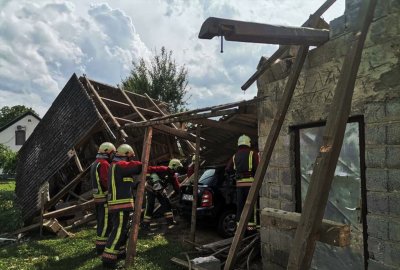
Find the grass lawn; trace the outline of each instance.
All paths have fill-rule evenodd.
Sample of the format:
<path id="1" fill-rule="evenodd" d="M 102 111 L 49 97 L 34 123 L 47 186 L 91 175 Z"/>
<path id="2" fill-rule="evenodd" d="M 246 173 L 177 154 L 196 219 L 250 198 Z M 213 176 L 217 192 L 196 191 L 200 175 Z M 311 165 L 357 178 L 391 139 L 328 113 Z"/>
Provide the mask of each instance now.
<path id="1" fill-rule="evenodd" d="M 94 244 L 95 232 L 94 228 L 84 228 L 75 232 L 75 236 L 70 238 L 60 239 L 52 235 L 48 235 L 41 239 L 36 236 L 32 236 L 30 240 L 22 243 L 14 244 L 0 248 L 0 269 L 32 270 L 33 269 L 55 269 L 59 270 L 86 269 L 102 269 L 100 260 L 96 255 L 94 248 Z M 182 243 L 179 238 L 181 232 L 166 231 L 165 235 L 161 234 L 155 234 L 151 236 L 147 236 L 140 235 L 138 243 L 138 254 L 135 260 L 135 266 L 131 268 L 139 270 L 144 269 L 178 269 L 180 268 L 170 262 L 170 258 L 177 255 L 183 251 Z M 10 231 L 18 228 L 19 216 L 19 211 L 14 207 L 13 200 L 13 196 L 15 185 L 14 181 L 6 183 L 0 183 L 0 226 L 5 226 L 0 228 L 3 231 Z M 11 219 L 15 224 L 9 224 Z"/>

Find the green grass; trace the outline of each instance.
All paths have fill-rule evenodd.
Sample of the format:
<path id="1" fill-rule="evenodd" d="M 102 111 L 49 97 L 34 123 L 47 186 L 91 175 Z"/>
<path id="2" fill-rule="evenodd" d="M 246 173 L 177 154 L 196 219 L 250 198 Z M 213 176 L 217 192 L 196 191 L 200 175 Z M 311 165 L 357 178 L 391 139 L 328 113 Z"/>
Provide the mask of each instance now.
<path id="1" fill-rule="evenodd" d="M 10 245 L 0 248 L 0 269 L 31 270 L 35 269 L 40 270 L 48 270 L 55 269 L 59 270 L 86 269 L 102 269 L 100 258 L 96 254 L 94 248 L 95 228 L 83 228 L 77 231 L 73 237 L 61 239 L 53 235 L 48 235 L 41 239 L 36 235 L 26 242 Z M 135 266 L 129 269 L 145 270 L 168 269 L 179 269 L 170 262 L 170 258 L 176 256 L 183 251 L 182 243 L 174 236 L 172 232 L 167 232 L 165 235 L 159 234 L 148 236 L 139 235 L 137 255 L 135 262 Z M 0 183 L 0 230 L 5 231 L 10 231 L 18 228 L 20 220 L 20 211 L 14 207 L 14 196 L 15 182 Z"/>
<path id="2" fill-rule="evenodd" d="M 102 269 L 101 260 L 95 255 L 93 238 L 95 237 L 94 229 L 85 228 L 76 233 L 74 237 L 63 239 L 59 239 L 51 235 L 46 239 L 35 239 L 25 243 L 13 245 L 0 249 L 0 269 L 17 269 L 15 270 L 48 269 L 66 270 L 77 269 L 81 270 L 88 269 Z M 140 237 L 138 244 L 138 254 L 135 260 L 135 267 L 129 268 L 138 270 L 153 269 L 176 269 L 178 268 L 169 261 L 171 257 L 175 256 L 182 251 L 182 246 L 178 243 L 173 241 L 169 242 L 165 236 L 159 234 L 153 236 L 144 238 Z"/>
<path id="3" fill-rule="evenodd" d="M 10 232 L 15 230 L 22 226 L 22 222 L 20 209 L 15 205 L 14 200 L 15 181 L 10 181 L 6 182 L 0 182 L 0 234 L 6 232 Z"/>

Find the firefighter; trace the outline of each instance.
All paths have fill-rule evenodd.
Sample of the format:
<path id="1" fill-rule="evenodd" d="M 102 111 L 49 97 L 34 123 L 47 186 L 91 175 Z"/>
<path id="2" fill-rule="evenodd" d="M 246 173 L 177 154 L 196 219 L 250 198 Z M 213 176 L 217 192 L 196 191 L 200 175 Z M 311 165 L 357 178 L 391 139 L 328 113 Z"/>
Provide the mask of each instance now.
<path id="1" fill-rule="evenodd" d="M 229 161 L 225 169 L 228 174 L 235 173 L 236 184 L 237 204 L 236 221 L 239 222 L 250 188 L 254 180 L 255 173 L 259 162 L 259 157 L 258 152 L 250 148 L 251 144 L 251 139 L 247 135 L 243 135 L 238 138 L 238 147 L 237 151 Z M 247 229 L 249 231 L 254 231 L 256 228 L 256 222 L 255 211 L 253 210 L 251 214 Z"/>
<path id="2" fill-rule="evenodd" d="M 166 188 L 171 183 L 175 191 L 175 192 L 179 194 L 179 183 L 176 174 L 177 171 L 182 169 L 183 167 L 182 163 L 177 159 L 171 159 L 168 166 L 158 166 L 154 167 L 153 173 L 149 174 L 148 175 L 146 183 L 146 206 L 144 218 L 142 225 L 142 229 L 150 229 L 150 224 L 153 214 L 155 202 L 155 199 L 157 199 L 161 205 L 164 216 L 169 226 L 176 224 L 173 214 L 172 210 L 171 203 L 167 195 Z"/>
<path id="3" fill-rule="evenodd" d="M 93 194 L 95 205 L 95 209 L 97 222 L 96 243 L 96 251 L 98 255 L 102 254 L 109 234 L 111 229 L 111 224 L 108 215 L 107 195 L 108 185 L 108 175 L 110 164 L 112 157 L 116 150 L 115 146 L 109 142 L 105 142 L 100 145 L 97 153 L 95 162 L 91 166 L 91 170 L 90 175 L 93 188 Z"/>
<path id="4" fill-rule="evenodd" d="M 116 153 L 112 161 L 108 177 L 108 201 L 109 215 L 112 222 L 112 228 L 102 255 L 103 265 L 114 267 L 118 259 L 122 258 L 126 255 L 125 250 L 126 239 L 127 241 L 129 213 L 133 210 L 133 198 L 131 189 L 134 180 L 133 176 L 141 173 L 142 167 L 142 163 L 139 161 L 133 161 L 135 154 L 131 146 L 123 144 L 117 148 Z"/>

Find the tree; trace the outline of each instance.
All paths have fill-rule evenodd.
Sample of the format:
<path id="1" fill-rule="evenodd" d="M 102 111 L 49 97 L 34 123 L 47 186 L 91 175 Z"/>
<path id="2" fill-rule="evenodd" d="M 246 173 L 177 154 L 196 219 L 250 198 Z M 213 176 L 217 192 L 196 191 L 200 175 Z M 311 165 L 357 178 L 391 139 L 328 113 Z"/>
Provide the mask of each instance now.
<path id="1" fill-rule="evenodd" d="M 187 103 L 185 99 L 184 99 L 187 92 L 187 87 L 188 83 L 187 76 L 188 72 L 185 66 L 178 67 L 172 56 L 172 51 L 166 52 L 165 47 L 162 47 L 160 53 L 155 55 L 150 64 L 146 64 L 145 60 L 141 58 L 138 63 L 133 62 L 133 67 L 128 77 L 122 81 L 123 89 L 140 94 L 146 93 L 151 97 L 158 100 L 170 103 L 172 107 L 170 109 L 171 112 L 176 112 L 184 110 Z"/>
<path id="2" fill-rule="evenodd" d="M 23 114 L 29 111 L 30 111 L 37 115 L 37 113 L 31 108 L 29 108 L 23 105 L 16 105 L 11 107 L 5 106 L 0 109 L 0 127 L 3 126 L 14 119 Z"/>
<path id="3" fill-rule="evenodd" d="M 3 173 L 6 174 L 14 174 L 16 169 L 17 159 L 17 153 L 12 151 L 11 149 L 6 146 L 2 144 L 0 144 L 0 168 L 3 169 Z"/>

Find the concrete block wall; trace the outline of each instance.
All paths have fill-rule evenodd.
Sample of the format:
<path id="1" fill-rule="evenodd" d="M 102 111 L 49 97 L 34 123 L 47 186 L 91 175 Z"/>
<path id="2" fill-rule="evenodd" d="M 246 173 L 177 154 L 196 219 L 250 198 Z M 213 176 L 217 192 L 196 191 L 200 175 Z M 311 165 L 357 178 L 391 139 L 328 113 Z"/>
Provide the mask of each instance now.
<path id="1" fill-rule="evenodd" d="M 351 115 L 363 115 L 365 125 L 365 153 L 367 201 L 368 250 L 369 254 L 368 269 L 400 269 L 400 22 L 400 0 L 378 0 L 375 16 L 366 41 L 355 87 Z M 294 156 L 294 136 L 290 130 L 290 126 L 326 120 L 343 60 L 348 48 L 349 31 L 354 25 L 361 0 L 347 0 L 345 14 L 331 22 L 331 40 L 319 48 L 310 51 L 298 83 L 270 162 L 261 192 L 260 206 L 276 208 L 288 211 L 295 211 L 296 201 L 295 193 Z M 286 79 L 279 79 L 279 74 L 272 75 L 266 73 L 257 82 L 259 96 L 266 95 L 271 96 L 260 105 L 258 110 L 259 118 L 259 145 L 262 150 L 272 124 L 273 118 L 285 87 Z M 291 236 L 281 231 L 261 226 L 264 268 L 277 269 L 286 265 Z"/>

